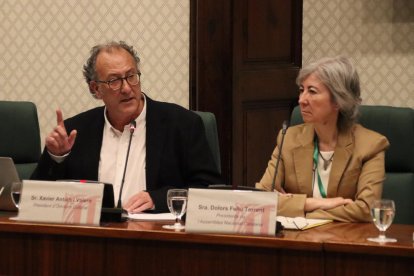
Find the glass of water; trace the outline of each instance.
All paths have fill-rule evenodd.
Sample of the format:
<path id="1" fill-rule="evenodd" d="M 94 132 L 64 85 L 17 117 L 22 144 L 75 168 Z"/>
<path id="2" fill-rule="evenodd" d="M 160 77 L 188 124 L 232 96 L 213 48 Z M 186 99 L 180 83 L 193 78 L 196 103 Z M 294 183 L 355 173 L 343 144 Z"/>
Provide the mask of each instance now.
<path id="1" fill-rule="evenodd" d="M 168 207 L 170 211 L 175 217 L 175 223 L 172 225 L 164 225 L 163 228 L 177 230 L 181 230 L 185 228 L 185 226 L 181 224 L 181 217 L 186 213 L 187 201 L 187 197 L 188 193 L 187 190 L 183 189 L 170 189 L 167 193 L 167 201 Z"/>
<path id="2" fill-rule="evenodd" d="M 395 215 L 395 204 L 393 200 L 385 199 L 380 200 L 375 200 L 371 208 L 371 216 L 373 221 L 375 225 L 379 230 L 379 235 L 380 236 L 366 239 L 369 241 L 381 243 L 392 242 L 396 242 L 397 240 L 393 238 L 386 237 L 385 232 L 389 227 L 392 223 Z"/>

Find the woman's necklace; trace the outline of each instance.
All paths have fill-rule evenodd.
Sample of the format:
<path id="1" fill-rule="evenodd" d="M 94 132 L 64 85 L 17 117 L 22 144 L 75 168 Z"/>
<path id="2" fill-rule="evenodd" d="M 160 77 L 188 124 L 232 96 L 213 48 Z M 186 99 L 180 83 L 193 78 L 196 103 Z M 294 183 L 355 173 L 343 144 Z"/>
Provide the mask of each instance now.
<path id="1" fill-rule="evenodd" d="M 333 152 L 329 159 L 325 159 L 319 150 L 318 149 L 319 155 L 322 158 L 323 162 L 323 166 L 324 170 L 327 170 L 328 167 L 331 163 L 333 159 L 334 154 Z"/>

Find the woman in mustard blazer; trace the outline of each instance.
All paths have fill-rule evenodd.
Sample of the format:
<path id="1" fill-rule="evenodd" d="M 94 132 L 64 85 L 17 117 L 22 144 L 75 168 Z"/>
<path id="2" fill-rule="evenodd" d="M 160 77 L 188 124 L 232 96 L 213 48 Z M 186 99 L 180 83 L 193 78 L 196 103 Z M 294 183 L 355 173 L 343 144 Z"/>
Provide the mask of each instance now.
<path id="1" fill-rule="evenodd" d="M 381 197 L 383 183 L 385 176 L 384 160 L 385 152 L 389 145 L 385 137 L 356 123 L 359 107 L 361 101 L 359 79 L 357 71 L 349 60 L 343 57 L 326 58 L 302 68 L 298 75 L 297 82 L 300 91 L 299 102 L 301 113 L 305 123 L 288 129 L 285 136 L 277 176 L 275 180 L 275 189 L 280 192 L 279 201 L 278 215 L 293 217 L 300 216 L 310 218 L 332 219 L 337 221 L 354 222 L 370 221 L 370 206 L 373 201 Z M 282 137 L 279 132 L 277 144 L 267 168 L 262 178 L 256 187 L 267 190 L 271 190 L 276 162 Z"/>

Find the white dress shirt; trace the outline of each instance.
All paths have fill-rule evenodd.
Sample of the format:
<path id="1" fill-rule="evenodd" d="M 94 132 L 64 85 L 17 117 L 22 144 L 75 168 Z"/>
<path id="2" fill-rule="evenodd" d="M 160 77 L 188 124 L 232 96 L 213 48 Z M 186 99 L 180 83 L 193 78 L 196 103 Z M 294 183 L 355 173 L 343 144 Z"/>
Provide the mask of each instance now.
<path id="1" fill-rule="evenodd" d="M 124 171 L 130 136 L 130 129 L 129 124 L 125 126 L 122 133 L 111 125 L 106 115 L 106 108 L 105 110 L 105 121 L 102 144 L 100 155 L 99 169 L 98 176 L 99 181 L 113 184 L 114 192 L 115 205 L 117 205 L 120 190 Z M 146 162 L 146 102 L 144 96 L 144 106 L 141 113 L 135 120 L 136 124 L 136 128 L 132 136 L 130 150 L 121 199 L 124 207 L 130 197 L 137 193 L 146 189 L 146 176 L 145 172 Z"/>
<path id="2" fill-rule="evenodd" d="M 325 190 L 326 195 L 327 194 L 329 181 L 329 178 L 332 166 L 332 159 L 331 161 L 327 167 L 325 171 L 324 166 L 324 162 L 320 156 L 318 156 L 318 169 L 322 184 Z M 323 198 L 320 192 L 318 184 L 318 179 L 316 171 L 313 175 L 314 179 L 313 180 L 313 198 Z M 320 153 L 325 159 L 326 160 L 330 159 L 334 153 L 334 151 L 320 151 Z"/>

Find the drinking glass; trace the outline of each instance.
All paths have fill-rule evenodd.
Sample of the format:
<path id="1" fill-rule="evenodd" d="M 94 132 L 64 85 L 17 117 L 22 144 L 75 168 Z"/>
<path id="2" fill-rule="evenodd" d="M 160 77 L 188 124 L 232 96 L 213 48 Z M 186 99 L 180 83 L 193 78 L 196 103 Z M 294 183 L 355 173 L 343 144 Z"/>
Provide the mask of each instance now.
<path id="1" fill-rule="evenodd" d="M 170 189 L 167 193 L 167 201 L 168 207 L 170 211 L 175 217 L 175 223 L 172 225 L 164 225 L 163 228 L 177 230 L 181 230 L 185 228 L 185 226 L 181 224 L 181 217 L 186 213 L 187 201 L 187 197 L 188 193 L 187 190 L 183 189 Z"/>
<path id="2" fill-rule="evenodd" d="M 11 197 L 13 202 L 17 209 L 19 208 L 20 198 L 22 187 L 22 182 L 12 182 L 10 190 L 11 192 Z"/>
<path id="3" fill-rule="evenodd" d="M 385 236 L 385 232 L 392 223 L 395 215 L 395 204 L 393 200 L 385 199 L 380 200 L 375 200 L 371 208 L 371 216 L 373 221 L 375 225 L 379 230 L 379 235 L 380 236 L 366 239 L 369 241 L 381 243 L 390 242 L 396 242 L 397 240 L 393 238 L 389 238 Z"/>

